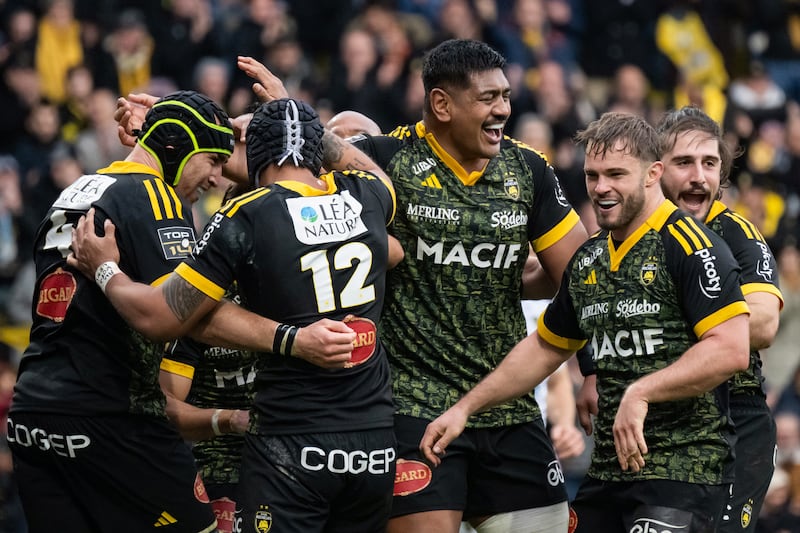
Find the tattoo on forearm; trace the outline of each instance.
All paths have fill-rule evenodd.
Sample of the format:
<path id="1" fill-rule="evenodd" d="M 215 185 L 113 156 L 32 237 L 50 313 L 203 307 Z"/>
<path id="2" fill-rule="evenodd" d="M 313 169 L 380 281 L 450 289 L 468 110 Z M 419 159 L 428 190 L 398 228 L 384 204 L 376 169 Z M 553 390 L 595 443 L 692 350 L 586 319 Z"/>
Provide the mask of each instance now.
<path id="1" fill-rule="evenodd" d="M 186 321 L 193 313 L 206 296 L 200 291 L 188 283 L 182 277 L 175 275 L 171 275 L 163 284 L 162 289 L 167 305 L 181 322 Z"/>
<path id="2" fill-rule="evenodd" d="M 344 141 L 339 137 L 325 130 L 322 141 L 323 147 L 323 166 L 328 169 L 343 170 L 337 167 L 337 165 L 341 160 L 345 149 Z"/>

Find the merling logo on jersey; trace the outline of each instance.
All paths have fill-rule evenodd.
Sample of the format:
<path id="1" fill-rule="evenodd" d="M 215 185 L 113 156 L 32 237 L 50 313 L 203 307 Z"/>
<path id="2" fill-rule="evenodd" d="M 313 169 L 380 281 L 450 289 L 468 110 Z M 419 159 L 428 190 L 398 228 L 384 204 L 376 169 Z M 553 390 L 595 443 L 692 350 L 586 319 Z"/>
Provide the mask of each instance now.
<path id="1" fill-rule="evenodd" d="M 604 315 L 608 313 L 609 305 L 607 302 L 597 302 L 589 305 L 582 308 L 581 313 L 581 320 L 593 317 L 593 316 Z"/>
<path id="2" fill-rule="evenodd" d="M 507 230 L 512 228 L 526 225 L 528 221 L 528 215 L 524 213 L 508 211 L 497 211 L 492 213 L 491 218 L 491 227 L 495 228 L 499 226 L 503 229 Z"/>
<path id="3" fill-rule="evenodd" d="M 641 330 L 619 330 L 615 332 L 602 332 L 602 338 L 598 339 L 598 333 L 594 332 L 591 342 L 593 357 L 595 361 L 608 357 L 614 358 L 647 355 L 654 355 L 657 346 L 664 344 L 663 333 L 663 328 L 646 328 Z"/>
<path id="4" fill-rule="evenodd" d="M 409 218 L 418 220 L 420 219 L 432 222 L 446 224 L 460 224 L 461 217 L 459 209 L 419 205 L 408 203 L 406 213 Z"/>
<path id="5" fill-rule="evenodd" d="M 719 297 L 721 292 L 721 279 L 718 273 L 715 261 L 716 257 L 706 248 L 693 252 L 697 256 L 702 260 L 702 264 L 705 276 L 701 276 L 698 280 L 701 292 L 709 299 L 715 299 Z"/>
<path id="6" fill-rule="evenodd" d="M 311 245 L 345 241 L 362 234 L 368 231 L 361 217 L 363 205 L 346 190 L 340 194 L 318 196 L 290 198 L 286 201 L 296 237 L 301 243 Z"/>
<path id="7" fill-rule="evenodd" d="M 658 314 L 660 313 L 660 303 L 651 303 L 646 300 L 641 301 L 635 297 L 618 302 L 616 308 L 616 317 L 629 318 L 634 316 Z"/>
<path id="8" fill-rule="evenodd" d="M 480 268 L 498 268 L 507 269 L 517 262 L 522 247 L 519 243 L 510 244 L 480 243 L 468 251 L 460 240 L 449 249 L 445 249 L 445 243 L 440 241 L 433 244 L 426 243 L 423 239 L 418 237 L 416 260 L 421 261 L 428 257 L 432 257 L 435 264 L 447 265 L 454 264 L 460 264 L 464 266 L 474 266 Z"/>

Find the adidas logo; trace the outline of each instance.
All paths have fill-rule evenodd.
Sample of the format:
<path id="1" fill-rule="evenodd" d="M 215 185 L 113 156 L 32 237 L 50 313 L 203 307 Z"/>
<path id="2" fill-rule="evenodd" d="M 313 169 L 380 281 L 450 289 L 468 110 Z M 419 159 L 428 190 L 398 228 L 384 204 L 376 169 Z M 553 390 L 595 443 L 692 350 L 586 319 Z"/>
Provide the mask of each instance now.
<path id="1" fill-rule="evenodd" d="M 157 521 L 152 525 L 156 528 L 176 523 L 178 521 L 173 517 L 169 513 L 165 511 L 161 513 L 161 514 Z"/>
<path id="2" fill-rule="evenodd" d="M 595 270 L 592 270 L 588 277 L 583 281 L 584 284 L 589 285 L 596 285 L 597 283 L 597 279 Z"/>
<path id="3" fill-rule="evenodd" d="M 437 189 L 441 189 L 442 187 L 438 179 L 435 174 L 431 174 L 428 178 L 422 181 L 421 184 L 426 187 L 436 188 Z"/>

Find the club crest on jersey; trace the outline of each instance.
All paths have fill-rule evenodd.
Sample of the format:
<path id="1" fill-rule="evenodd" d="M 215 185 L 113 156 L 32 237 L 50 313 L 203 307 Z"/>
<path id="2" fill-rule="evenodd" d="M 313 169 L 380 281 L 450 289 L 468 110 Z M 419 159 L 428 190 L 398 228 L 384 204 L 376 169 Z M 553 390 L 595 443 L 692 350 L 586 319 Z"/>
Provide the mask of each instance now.
<path id="1" fill-rule="evenodd" d="M 186 258 L 190 256 L 195 246 L 195 236 L 192 228 L 181 226 L 172 226 L 174 227 L 160 228 L 158 230 L 159 238 L 165 258 L 169 260 Z"/>
<path id="2" fill-rule="evenodd" d="M 507 195 L 511 198 L 515 200 L 519 198 L 520 193 L 519 186 L 517 179 L 513 177 L 507 177 L 504 181 L 504 189 Z"/>
<path id="3" fill-rule="evenodd" d="M 750 500 L 746 503 L 745 503 L 742 509 L 740 520 L 741 522 L 741 526 L 743 529 L 749 526 L 752 518 L 752 514 L 753 510 L 752 505 L 753 501 Z"/>
<path id="4" fill-rule="evenodd" d="M 255 515 L 254 520 L 254 528 L 260 533 L 267 533 L 271 529 L 272 523 L 272 515 L 268 510 L 268 506 L 264 505 L 261 505 Z"/>
<path id="5" fill-rule="evenodd" d="M 414 460 L 397 459 L 396 464 L 396 469 L 393 496 L 405 496 L 419 492 L 425 488 L 430 484 L 432 476 L 432 472 L 429 466 L 423 462 Z"/>
<path id="6" fill-rule="evenodd" d="M 345 368 L 350 368 L 362 364 L 372 357 L 376 350 L 377 330 L 375 323 L 369 319 L 350 315 L 343 320 L 352 329 L 356 332 L 356 338 L 353 342 L 353 350 L 351 356 L 351 360 L 345 364 Z"/>
<path id="7" fill-rule="evenodd" d="M 640 280 L 642 284 L 646 286 L 652 284 L 656 278 L 658 270 L 658 263 L 656 258 L 650 257 L 643 263 L 640 272 Z"/>
<path id="8" fill-rule="evenodd" d="M 59 267 L 56 271 L 46 276 L 39 287 L 38 299 L 36 309 L 36 313 L 40 316 L 51 319 L 55 322 L 59 323 L 63 321 L 76 289 L 77 284 L 74 275 L 66 271 Z"/>

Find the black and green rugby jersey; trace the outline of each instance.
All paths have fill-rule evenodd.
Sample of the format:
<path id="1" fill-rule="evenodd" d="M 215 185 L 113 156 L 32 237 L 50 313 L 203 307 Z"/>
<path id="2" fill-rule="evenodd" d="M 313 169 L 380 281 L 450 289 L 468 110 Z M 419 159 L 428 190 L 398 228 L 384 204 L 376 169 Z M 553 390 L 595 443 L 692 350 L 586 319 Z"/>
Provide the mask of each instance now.
<path id="1" fill-rule="evenodd" d="M 383 305 L 388 254 L 387 227 L 396 209 L 392 190 L 373 174 L 357 171 L 327 173 L 319 178 L 329 186 L 323 191 L 295 181 L 284 181 L 249 192 L 230 201 L 212 216 L 197 244 L 195 255 L 177 268 L 176 273 L 212 298 L 219 299 L 235 279 L 243 308 L 286 324 L 304 326 L 323 318 L 341 320 L 350 314 L 372 321 L 370 357 L 360 364 L 340 370 L 323 369 L 300 358 L 270 353 L 259 354 L 250 431 L 261 434 L 287 434 L 355 431 L 391 427 L 393 423 L 389 364 L 375 329 Z"/>
<path id="2" fill-rule="evenodd" d="M 84 175 L 60 193 L 38 230 L 34 253 L 37 276 L 33 306 L 31 341 L 22 359 L 11 412 L 41 412 L 74 415 L 134 413 L 164 417 L 165 400 L 158 381 L 159 365 L 164 347 L 163 343 L 151 342 L 128 326 L 94 282 L 66 264 L 74 223 L 92 207 L 96 209 L 95 222 L 98 233 L 102 233 L 103 223 L 107 218 L 115 222 L 121 269 L 134 280 L 150 284 L 159 282 L 190 254 L 195 244 L 190 207 L 182 203 L 172 187 L 165 183 L 156 171 L 144 165 L 128 162 L 117 162 L 93 175 Z"/>
<path id="3" fill-rule="evenodd" d="M 161 363 L 161 370 L 189 378 L 192 382 L 186 402 L 201 408 L 212 408 L 249 410 L 252 403 L 252 394 L 256 371 L 256 353 L 210 346 L 185 337 L 173 342 L 168 346 Z M 241 459 L 241 450 L 244 440 L 243 435 L 225 434 L 217 437 L 194 442 L 192 450 L 204 483 L 209 484 L 238 484 Z M 229 293 L 225 296 L 239 304 L 238 295 Z"/>
<path id="4" fill-rule="evenodd" d="M 704 484 L 718 484 L 732 480 L 731 440 L 733 427 L 728 414 L 728 388 L 723 386 L 693 398 L 651 404 L 644 424 L 644 436 L 649 450 L 643 470 L 637 474 L 621 471 L 614 447 L 612 428 L 618 405 L 627 386 L 638 379 L 673 363 L 708 330 L 736 315 L 748 312 L 739 284 L 739 268 L 729 248 L 720 237 L 678 209 L 667 200 L 622 244 L 614 244 L 608 232 L 603 231 L 589 239 L 578 251 L 570 262 L 557 295 L 540 319 L 538 330 L 543 339 L 555 346 L 575 350 L 588 340 L 593 347 L 599 399 L 599 413 L 595 421 L 595 447 L 588 475 L 608 481 L 628 481 L 638 479 L 661 479 Z"/>
<path id="5" fill-rule="evenodd" d="M 530 242 L 536 252 L 547 248 L 571 230 L 580 220 L 565 198 L 551 166 L 537 151 L 508 137 L 502 141 L 499 155 L 491 159 L 484 171 L 467 173 L 420 124 L 400 127 L 388 136 L 369 137 L 356 143 L 392 176 L 399 208 L 390 232 L 402 242 L 406 258 L 388 274 L 387 298 L 380 329 L 392 366 L 394 399 L 397 413 L 431 420 L 441 414 L 493 370 L 514 345 L 527 334 L 520 303 L 522 273 Z M 470 418 L 473 427 L 491 427 L 531 421 L 540 415 L 532 393 Z"/>
<path id="6" fill-rule="evenodd" d="M 729 246 L 741 269 L 741 288 L 744 295 L 756 292 L 766 292 L 775 295 L 783 303 L 783 298 L 779 287 L 776 261 L 764 238 L 754 224 L 730 209 L 721 202 L 715 201 L 711 208 L 705 222 L 708 227 L 722 238 Z M 729 382 L 731 395 L 755 395 L 766 396 L 763 387 L 764 379 L 761 372 L 762 362 L 758 351 L 753 350 L 750 355 L 750 366 L 748 370 L 736 374 Z"/>

